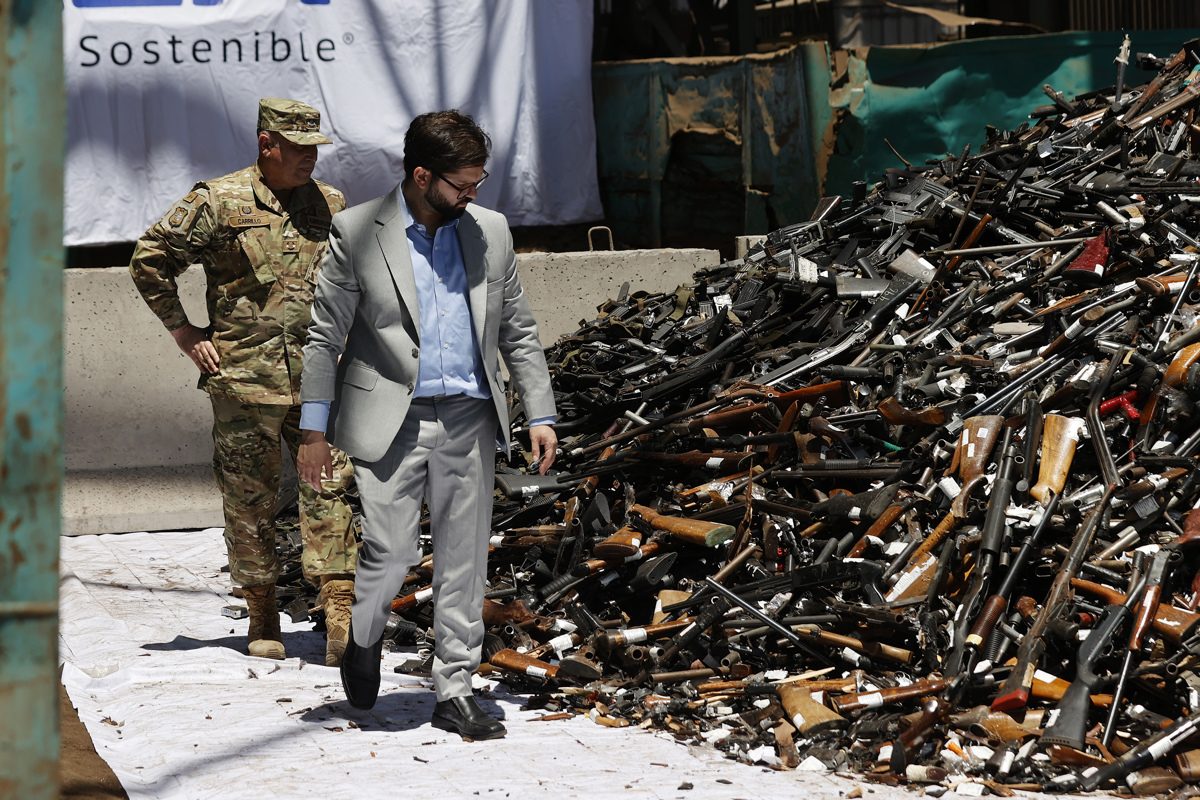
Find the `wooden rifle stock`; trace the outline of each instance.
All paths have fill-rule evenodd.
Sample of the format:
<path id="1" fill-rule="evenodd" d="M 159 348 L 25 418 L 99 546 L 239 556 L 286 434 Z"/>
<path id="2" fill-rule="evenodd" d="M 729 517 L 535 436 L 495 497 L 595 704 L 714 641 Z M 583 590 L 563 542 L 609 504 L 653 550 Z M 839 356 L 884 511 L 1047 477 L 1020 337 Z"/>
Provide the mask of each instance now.
<path id="1" fill-rule="evenodd" d="M 495 653 L 488 661 L 493 667 L 533 677 L 552 680 L 558 678 L 558 667 L 525 654 L 519 653 L 510 649 L 505 649 Z"/>
<path id="2" fill-rule="evenodd" d="M 630 508 L 655 529 L 670 533 L 673 538 L 680 539 L 704 547 L 715 547 L 731 538 L 736 531 L 735 527 L 725 524 L 663 515 L 645 506 L 635 505 Z"/>
<path id="3" fill-rule="evenodd" d="M 678 427 L 690 432 L 708 428 L 716 428 L 748 425 L 754 415 L 765 411 L 768 402 L 783 411 L 795 403 L 814 403 L 824 398 L 834 403 L 844 402 L 846 398 L 845 384 L 840 380 L 779 394 L 770 391 L 765 402 L 752 403 L 714 412 L 682 422 Z"/>
<path id="4" fill-rule="evenodd" d="M 985 705 L 980 705 L 968 711 L 952 715 L 949 720 L 957 727 L 969 730 L 973 733 L 984 733 L 988 738 L 1003 742 L 1020 741 L 1030 737 L 1040 735 L 1040 729 L 1018 722 L 1007 713 L 992 711 Z"/>
<path id="5" fill-rule="evenodd" d="M 843 713 L 853 711 L 878 707 L 911 699 L 923 697 L 942 691 L 948 683 L 943 678 L 920 679 L 906 686 L 884 688 L 871 692 L 859 692 L 832 698 L 833 703 L 837 710 Z"/>
<path id="6" fill-rule="evenodd" d="M 798 685 L 780 685 L 777 691 L 784 709 L 793 725 L 805 736 L 824 731 L 844 729 L 849 726 L 849 721 L 812 698 L 810 688 Z"/>
<path id="7" fill-rule="evenodd" d="M 1158 602 L 1151 626 L 1165 638 L 1177 645 L 1194 633 L 1200 620 L 1200 614 L 1192 613 L 1176 607 L 1168 603 Z M 1126 595 L 1108 586 L 1081 579 L 1071 579 L 1071 585 L 1090 594 L 1100 597 L 1112 605 L 1123 604 L 1126 600 Z"/>
<path id="8" fill-rule="evenodd" d="M 433 598 L 433 587 L 427 587 L 405 596 L 396 598 L 392 601 L 391 606 L 392 611 L 398 613 L 412 609 Z"/>
<path id="9" fill-rule="evenodd" d="M 999 436 L 1005 418 L 998 415 L 984 415 L 969 418 L 964 421 L 964 426 L 950 466 L 945 474 L 950 474 L 956 471 L 965 482 L 977 476 L 983 475 L 987 462 Z"/>
<path id="10" fill-rule="evenodd" d="M 787 409 L 777 428 L 776 432 L 781 434 L 792 431 L 799 413 L 800 405 L 800 401 L 794 401 Z M 781 445 L 776 444 L 768 447 L 767 462 L 772 463 L 776 462 Z M 801 450 L 801 443 L 800 434 L 797 434 L 796 443 L 797 449 Z"/>
<path id="11" fill-rule="evenodd" d="M 965 483 L 962 489 L 952 502 L 951 509 L 943 518 L 934 529 L 909 557 L 907 565 L 894 586 L 887 595 L 887 599 L 892 602 L 922 596 L 928 588 L 937 564 L 937 559 L 931 554 L 957 527 L 967 515 L 967 502 L 975 489 L 985 481 L 984 477 L 981 473 Z"/>
<path id="12" fill-rule="evenodd" d="M 904 664 L 912 663 L 914 653 L 910 650 L 876 642 L 865 642 L 856 638 L 826 631 L 814 625 L 799 625 L 792 628 L 796 633 L 813 641 L 849 648 L 875 658 L 881 657 Z"/>
<path id="13" fill-rule="evenodd" d="M 668 636 L 686 627 L 693 621 L 694 617 L 686 617 L 678 620 L 634 628 L 621 629 L 602 634 L 597 637 L 595 642 L 597 650 L 604 654 L 608 653 L 617 648 L 646 641 L 651 641 Z"/>
<path id="14" fill-rule="evenodd" d="M 944 410 L 936 406 L 932 406 L 918 411 L 914 411 L 904 407 L 893 397 L 888 397 L 878 405 L 878 411 L 890 424 L 935 427 L 944 424 L 946 419 Z"/>
<path id="15" fill-rule="evenodd" d="M 641 547 L 643 536 L 642 532 L 630 526 L 623 526 L 603 541 L 597 544 L 593 549 L 593 556 L 608 561 L 624 559 L 636 554 Z"/>
<path id="16" fill-rule="evenodd" d="M 1044 423 L 1038 482 L 1030 490 L 1030 495 L 1044 504 L 1049 493 L 1060 494 L 1066 482 L 1084 423 L 1083 419 L 1054 414 L 1047 414 Z"/>

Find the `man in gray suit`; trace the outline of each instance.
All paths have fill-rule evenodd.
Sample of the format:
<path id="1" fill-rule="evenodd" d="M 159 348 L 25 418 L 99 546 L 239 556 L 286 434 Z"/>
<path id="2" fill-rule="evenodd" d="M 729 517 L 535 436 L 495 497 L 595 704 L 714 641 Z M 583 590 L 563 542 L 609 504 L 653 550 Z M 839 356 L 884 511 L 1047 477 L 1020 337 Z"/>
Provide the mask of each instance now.
<path id="1" fill-rule="evenodd" d="M 372 708 L 378 693 L 383 632 L 393 601 L 411 567 L 420 561 L 419 528 L 423 500 L 431 513 L 435 650 L 433 676 L 437 698 L 432 724 L 475 740 L 504 736 L 505 728 L 481 709 L 472 694 L 471 675 L 480 662 L 484 629 L 482 615 L 497 436 L 507 449 L 509 420 L 498 356 L 503 355 L 530 421 L 531 451 L 543 474 L 555 459 L 554 401 L 537 329 L 519 279 L 511 236 L 503 215 L 470 204 L 484 180 L 491 140 L 470 117 L 455 110 L 417 116 L 405 135 L 404 180 L 393 192 L 335 215 L 315 294 L 301 389 L 303 438 L 297 465 L 302 479 L 317 487 L 332 470 L 329 440 L 354 461 L 364 516 L 349 643 L 341 667 L 343 685 L 352 706 Z"/>

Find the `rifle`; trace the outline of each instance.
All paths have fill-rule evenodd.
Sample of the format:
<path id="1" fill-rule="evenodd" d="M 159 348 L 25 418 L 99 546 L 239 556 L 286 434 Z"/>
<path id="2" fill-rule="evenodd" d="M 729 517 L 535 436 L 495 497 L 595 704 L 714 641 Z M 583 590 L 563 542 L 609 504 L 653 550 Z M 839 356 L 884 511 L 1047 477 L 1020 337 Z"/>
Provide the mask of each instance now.
<path id="1" fill-rule="evenodd" d="M 757 605 L 746 600 L 730 590 L 717 581 L 714 577 L 705 578 L 705 584 L 722 597 L 726 601 L 725 605 L 732 603 L 739 605 L 750 615 L 781 635 L 807 655 L 821 662 L 827 666 L 836 666 L 833 662 L 825 655 L 811 648 L 801 639 L 799 635 L 762 612 Z"/>
<path id="2" fill-rule="evenodd" d="M 1101 742 L 1106 748 L 1110 745 L 1115 734 L 1116 721 L 1127 682 L 1132 670 L 1134 657 L 1143 651 L 1144 636 L 1149 630 L 1157 612 L 1164 589 L 1168 566 L 1173 557 L 1181 560 L 1182 556 L 1179 552 L 1164 549 L 1155 554 L 1145 581 L 1139 610 L 1132 626 L 1124 659 L 1113 694 L 1113 699 L 1105 725 Z M 1136 596 L 1136 591 L 1130 591 L 1130 597 Z"/>
<path id="3" fill-rule="evenodd" d="M 882 706 L 931 695 L 942 691 L 948 682 L 941 678 L 919 679 L 906 686 L 889 687 L 867 692 L 860 692 L 845 694 L 839 697 L 833 697 L 832 701 L 837 710 L 843 713 L 860 710 L 877 708 Z"/>
<path id="4" fill-rule="evenodd" d="M 1106 432 L 1100 419 L 1099 408 L 1101 399 L 1108 390 L 1119 363 L 1123 360 L 1128 349 L 1122 346 L 1110 358 L 1107 366 L 1099 382 L 1095 385 L 1087 408 L 1086 419 L 1093 446 L 1106 484 L 1110 486 L 1120 485 L 1122 481 L 1106 438 Z"/>
<path id="5" fill-rule="evenodd" d="M 1200 727 L 1200 716 L 1186 716 L 1179 719 L 1168 728 L 1143 741 L 1109 764 L 1090 773 L 1085 772 L 1081 780 L 1081 788 L 1085 791 L 1093 791 L 1111 780 L 1117 780 L 1158 760 L 1170 753 L 1177 746 L 1193 736 Z"/>
<path id="6" fill-rule="evenodd" d="M 852 329 L 836 343 L 817 352 L 804 355 L 787 363 L 763 377 L 762 383 L 771 386 L 798 377 L 831 361 L 852 348 L 866 345 L 873 335 L 876 327 L 881 324 L 885 315 L 894 311 L 900 304 L 919 284 L 921 280 L 902 272 L 893 278 L 886 289 Z"/>
<path id="7" fill-rule="evenodd" d="M 493 667 L 544 680 L 555 680 L 560 672 L 558 667 L 525 654 L 509 649 L 503 649 L 491 656 L 488 661 Z"/>
<path id="8" fill-rule="evenodd" d="M 1200 614 L 1192 613 L 1160 601 L 1155 611 L 1151 625 L 1157 631 L 1166 639 L 1177 645 L 1190 638 L 1200 627 Z M 1111 604 L 1120 604 L 1126 602 L 1126 595 L 1107 586 L 1082 579 L 1071 579 L 1071 586 L 1102 598 Z"/>
<path id="9" fill-rule="evenodd" d="M 593 549 L 593 556 L 608 561 L 623 560 L 638 553 L 642 544 L 643 532 L 632 526 L 627 525 L 620 528 L 603 541 L 595 545 Z"/>
<path id="10" fill-rule="evenodd" d="M 672 425 L 672 429 L 681 432 L 692 432 L 707 428 L 742 426 L 749 425 L 754 415 L 764 412 L 769 404 L 781 410 L 787 410 L 794 402 L 815 403 L 821 400 L 827 400 L 832 403 L 841 403 L 846 401 L 846 383 L 842 381 L 834 381 L 780 393 L 772 391 L 765 392 L 765 402 L 745 404 L 720 411 L 713 412 Z"/>
<path id="11" fill-rule="evenodd" d="M 1101 501 L 1091 512 L 1085 524 L 1079 529 L 1033 624 L 1022 640 L 1017 655 L 1017 662 L 990 707 L 997 711 L 1008 711 L 1024 706 L 1028 700 L 1037 665 L 1045 648 L 1044 637 L 1052 621 L 1059 618 L 1065 608 L 1075 573 L 1079 570 L 1116 487 L 1114 483 L 1108 485 Z"/>
<path id="12" fill-rule="evenodd" d="M 620 647 L 665 637 L 665 635 L 681 630 L 689 625 L 693 621 L 693 617 L 686 617 L 678 620 L 634 628 L 625 628 L 596 635 L 595 643 L 596 649 L 603 654 L 608 654 Z"/>
<path id="13" fill-rule="evenodd" d="M 1003 416 L 973 416 L 966 420 L 949 471 L 956 469 L 964 484 L 952 502 L 950 510 L 935 528 L 907 559 L 908 567 L 888 594 L 888 600 L 893 601 L 923 594 L 928 584 L 926 578 L 936 567 L 936 559 L 930 555 L 957 527 L 969 512 L 967 504 L 976 489 L 984 483 L 984 467 L 1004 423 Z"/>
<path id="14" fill-rule="evenodd" d="M 1039 741 L 1044 746 L 1061 745 L 1079 750 L 1083 750 L 1090 706 L 1090 695 L 1101 677 L 1094 672 L 1097 663 L 1106 653 L 1117 632 L 1133 614 L 1132 610 L 1138 589 L 1130 592 L 1129 598 L 1122 604 L 1108 606 L 1104 611 L 1099 622 L 1079 646 L 1075 680 L 1070 684 Z"/>
<path id="15" fill-rule="evenodd" d="M 663 515 L 645 506 L 632 505 L 630 511 L 638 515 L 654 529 L 670 533 L 673 538 L 680 539 L 699 546 L 708 547 L 715 547 L 723 543 L 733 536 L 736 531 L 734 527 L 726 524 Z"/>
<path id="16" fill-rule="evenodd" d="M 1061 496 L 1051 492 L 1041 519 L 1032 532 L 1027 536 L 1013 560 L 1002 582 L 995 593 L 987 599 L 978 615 L 974 626 L 963 642 L 975 652 L 982 647 L 1007 607 L 1008 601 L 1017 583 L 1057 510 Z"/>
<path id="17" fill-rule="evenodd" d="M 876 642 L 867 642 L 860 639 L 822 630 L 819 626 L 812 624 L 800 624 L 792 628 L 796 633 L 813 641 L 836 646 L 849 648 L 874 658 L 884 658 L 904 664 L 911 664 L 914 659 L 914 653 L 910 650 Z"/>
<path id="18" fill-rule="evenodd" d="M 978 559 L 974 569 L 971 585 L 966 597 L 957 609 L 954 647 L 946 663 L 946 675 L 957 675 L 964 668 L 969 675 L 974 667 L 974 660 L 982 643 L 982 639 L 968 641 L 968 632 L 973 622 L 980 614 L 980 607 L 990 586 L 993 570 L 999 559 L 1005 531 L 1005 517 L 1015 484 L 1016 457 L 1012 447 L 1013 428 L 1005 428 L 1003 444 L 1001 448 L 1001 465 L 993 486 L 982 531 Z"/>

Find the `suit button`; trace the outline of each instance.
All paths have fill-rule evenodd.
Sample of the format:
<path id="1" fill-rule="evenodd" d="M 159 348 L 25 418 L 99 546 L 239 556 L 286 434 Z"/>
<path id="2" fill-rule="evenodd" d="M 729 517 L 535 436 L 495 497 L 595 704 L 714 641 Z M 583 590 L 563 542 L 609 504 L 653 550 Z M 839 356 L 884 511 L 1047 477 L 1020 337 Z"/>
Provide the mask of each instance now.
<path id="1" fill-rule="evenodd" d="M 413 348 L 411 352 L 412 352 L 412 357 L 414 358 L 418 358 L 419 356 L 419 351 L 417 348 Z"/>
<path id="2" fill-rule="evenodd" d="M 410 381 L 407 385 L 408 391 L 411 395 L 414 391 L 414 383 Z"/>

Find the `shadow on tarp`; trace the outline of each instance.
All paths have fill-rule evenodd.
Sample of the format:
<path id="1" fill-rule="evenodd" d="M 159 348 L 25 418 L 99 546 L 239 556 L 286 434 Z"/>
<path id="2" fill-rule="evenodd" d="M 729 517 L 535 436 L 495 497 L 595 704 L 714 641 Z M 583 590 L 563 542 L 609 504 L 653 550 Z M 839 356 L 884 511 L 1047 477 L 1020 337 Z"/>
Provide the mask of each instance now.
<path id="1" fill-rule="evenodd" d="M 247 651 L 247 639 L 244 633 L 211 639 L 199 639 L 180 634 L 168 642 L 153 642 L 140 645 L 143 650 L 163 652 L 179 652 L 200 650 L 212 648 L 224 648 L 244 655 Z M 314 631 L 283 632 L 283 642 L 289 658 L 300 658 L 309 663 L 323 664 L 325 655 L 325 640 L 323 635 Z"/>
<path id="2" fill-rule="evenodd" d="M 351 733 L 357 730 L 364 732 L 381 731 L 396 732 L 429 727 L 429 732 L 439 737 L 455 735 L 432 727 L 430 722 L 435 701 L 434 693 L 428 688 L 399 687 L 394 691 L 388 691 L 386 685 L 376 705 L 370 712 L 355 709 L 344 701 L 326 703 L 296 716 L 301 720 L 321 725 L 327 729 L 343 728 L 341 732 Z M 311 736 L 311 731 L 289 727 L 277 734 L 257 737 L 252 741 L 239 741 L 218 752 L 182 762 L 172 766 L 173 774 L 143 785 L 148 791 L 174 780 L 174 775 L 196 775 L 216 770 L 224 763 L 243 758 L 256 751 L 266 750 L 280 742 L 302 736 Z M 503 711 L 494 700 L 477 694 L 483 709 L 493 716 L 503 719 Z M 338 723 L 353 722 L 356 728 Z"/>
<path id="3" fill-rule="evenodd" d="M 374 707 L 365 711 L 354 708 L 345 700 L 329 702 L 311 709 L 297 716 L 303 721 L 318 723 L 334 723 L 325 727 L 337 727 L 338 719 L 353 722 L 359 729 L 392 732 L 397 732 L 430 726 L 436 700 L 435 694 L 431 688 L 403 686 L 393 688 L 385 683 L 381 687 L 380 694 Z M 496 701 L 485 694 L 475 693 L 480 706 L 490 716 L 503 721 L 506 717 L 504 710 Z M 430 727 L 431 731 L 439 736 L 448 734 L 444 731 Z"/>

